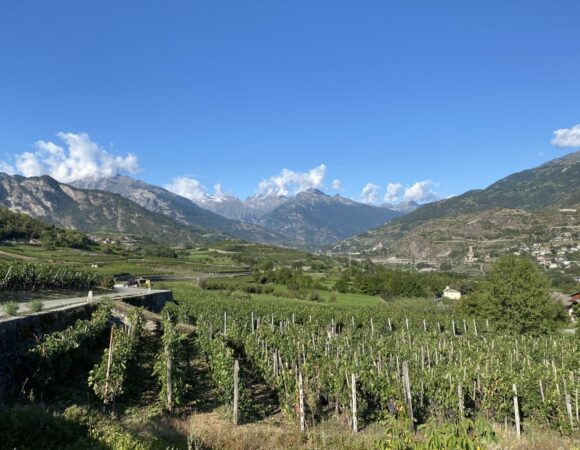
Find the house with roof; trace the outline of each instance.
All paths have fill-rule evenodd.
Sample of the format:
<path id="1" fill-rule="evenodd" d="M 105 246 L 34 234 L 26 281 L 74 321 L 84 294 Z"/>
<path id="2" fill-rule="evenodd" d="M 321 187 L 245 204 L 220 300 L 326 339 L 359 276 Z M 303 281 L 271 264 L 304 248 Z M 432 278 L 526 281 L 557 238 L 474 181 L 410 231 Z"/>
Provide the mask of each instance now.
<path id="1" fill-rule="evenodd" d="M 461 293 L 459 290 L 451 289 L 450 286 L 446 286 L 446 287 L 443 291 L 443 298 L 454 299 L 452 300 L 457 300 L 461 299 Z"/>

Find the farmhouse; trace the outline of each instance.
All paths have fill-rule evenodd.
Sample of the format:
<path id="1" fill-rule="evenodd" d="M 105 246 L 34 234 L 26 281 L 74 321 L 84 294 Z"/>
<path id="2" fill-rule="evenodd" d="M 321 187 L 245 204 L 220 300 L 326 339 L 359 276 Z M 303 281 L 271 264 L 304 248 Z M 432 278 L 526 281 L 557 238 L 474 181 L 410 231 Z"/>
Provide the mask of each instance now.
<path id="1" fill-rule="evenodd" d="M 453 289 L 452 289 L 448 286 L 447 285 L 443 292 L 443 298 L 445 298 L 457 300 L 461 298 L 461 292 L 457 290 Z"/>

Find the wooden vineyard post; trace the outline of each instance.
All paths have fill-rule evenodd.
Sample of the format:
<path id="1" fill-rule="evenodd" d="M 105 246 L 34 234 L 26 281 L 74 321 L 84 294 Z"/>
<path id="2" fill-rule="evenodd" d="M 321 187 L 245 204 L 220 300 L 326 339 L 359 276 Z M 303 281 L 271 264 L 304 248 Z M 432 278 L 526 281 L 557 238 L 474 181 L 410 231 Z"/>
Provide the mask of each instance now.
<path id="1" fill-rule="evenodd" d="M 452 323 L 453 334 L 455 337 L 456 333 L 456 331 L 455 322 L 453 318 Z"/>
<path id="2" fill-rule="evenodd" d="M 540 379 L 539 383 L 540 387 L 540 390 L 542 401 L 545 405 L 545 395 L 544 393 L 542 381 Z"/>
<path id="3" fill-rule="evenodd" d="M 103 412 L 106 412 L 106 407 L 108 403 L 108 399 L 107 399 L 109 384 L 110 374 L 112 363 L 113 352 L 114 334 L 114 326 L 111 327 L 109 349 L 107 367 L 106 374 L 104 392 L 103 399 L 104 403 L 103 408 Z"/>
<path id="4" fill-rule="evenodd" d="M 408 367 L 408 363 L 405 361 L 402 366 L 403 376 L 403 382 L 408 411 L 409 418 L 411 422 L 411 427 L 414 431 L 414 421 L 412 401 L 412 396 L 411 391 L 409 374 Z"/>
<path id="5" fill-rule="evenodd" d="M 228 312 L 224 311 L 224 336 L 227 335 L 227 313 Z"/>
<path id="6" fill-rule="evenodd" d="M 571 396 L 567 393 L 566 392 L 565 397 L 566 409 L 568 414 L 571 426 L 572 432 L 574 429 L 574 418 L 572 413 L 572 409 Z"/>
<path id="7" fill-rule="evenodd" d="M 173 411 L 173 407 L 174 403 L 173 398 L 173 386 L 172 382 L 173 362 L 173 357 L 170 339 L 167 339 L 165 344 L 166 364 L 166 373 L 167 395 L 167 408 L 170 413 L 174 412 Z M 166 328 L 163 332 L 169 334 L 173 333 L 171 320 L 168 312 L 167 316 L 167 320 L 165 324 Z"/>
<path id="8" fill-rule="evenodd" d="M 331 321 L 330 330 L 330 337 L 333 338 L 335 337 L 335 331 L 336 331 L 334 323 L 334 319 L 332 317 Z"/>
<path id="9" fill-rule="evenodd" d="M 519 408 L 517 392 L 517 388 L 515 384 L 512 385 L 514 394 L 513 400 L 514 406 L 514 410 L 516 429 L 516 435 L 519 440 L 521 437 L 521 430 L 520 419 Z"/>
<path id="10" fill-rule="evenodd" d="M 460 417 L 463 418 L 464 416 L 464 400 L 463 395 L 462 384 L 460 383 L 459 382 L 457 390 L 458 396 L 458 404 Z"/>
<path id="11" fill-rule="evenodd" d="M 305 432 L 305 418 L 304 397 L 304 393 L 303 378 L 302 373 L 300 370 L 299 372 L 298 386 L 299 390 L 299 406 L 300 426 L 300 430 L 301 432 Z"/>
<path id="12" fill-rule="evenodd" d="M 167 343 L 165 351 L 167 359 L 166 364 L 167 398 L 167 407 L 169 412 L 172 413 L 173 411 L 173 392 L 172 379 L 173 359 L 169 345 Z"/>
<path id="13" fill-rule="evenodd" d="M 251 315 L 251 331 L 253 335 L 255 331 L 254 324 L 254 313 L 252 310 Z"/>
<path id="14" fill-rule="evenodd" d="M 238 414 L 239 392 L 238 384 L 239 382 L 239 362 L 236 358 L 234 362 L 233 377 L 234 384 L 233 403 L 233 424 L 238 426 Z"/>
<path id="15" fill-rule="evenodd" d="M 579 409 L 578 390 L 576 387 L 575 394 L 575 408 L 576 418 L 577 422 L 580 422 Z"/>
<path id="16" fill-rule="evenodd" d="M 352 414 L 352 429 L 354 433 L 358 432 L 357 409 L 357 397 L 356 392 L 357 394 L 356 383 L 356 376 L 353 372 L 351 375 L 351 392 Z"/>

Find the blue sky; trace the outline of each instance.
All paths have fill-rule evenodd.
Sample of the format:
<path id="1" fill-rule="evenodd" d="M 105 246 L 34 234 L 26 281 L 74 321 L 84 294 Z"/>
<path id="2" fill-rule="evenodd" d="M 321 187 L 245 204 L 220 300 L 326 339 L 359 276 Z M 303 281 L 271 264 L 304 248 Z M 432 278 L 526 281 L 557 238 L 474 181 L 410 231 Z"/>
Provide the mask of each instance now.
<path id="1" fill-rule="evenodd" d="M 119 158 L 98 157 L 94 171 L 142 169 L 136 176 L 159 185 L 170 185 L 175 177 L 187 176 L 211 190 L 215 183 L 242 197 L 255 193 L 259 182 L 279 175 L 286 168 L 296 186 L 316 182 L 330 192 L 333 179 L 341 180 L 341 194 L 357 199 L 368 182 L 378 186 L 381 200 L 389 183 L 399 187 L 398 197 L 417 182 L 432 180 L 421 192 L 434 191 L 442 197 L 485 186 L 510 173 L 531 167 L 580 147 L 573 127 L 580 122 L 580 4 L 577 0 L 547 1 L 324 1 L 97 1 L 3 0 L 0 4 L 0 159 L 5 169 L 58 172 L 64 180 L 74 177 L 84 159 L 70 160 L 69 150 L 94 154 L 102 150 Z M 569 129 L 567 147 L 560 148 L 550 144 L 556 129 Z M 323 181 L 307 172 L 325 165 Z M 44 160 L 56 154 L 57 162 Z"/>

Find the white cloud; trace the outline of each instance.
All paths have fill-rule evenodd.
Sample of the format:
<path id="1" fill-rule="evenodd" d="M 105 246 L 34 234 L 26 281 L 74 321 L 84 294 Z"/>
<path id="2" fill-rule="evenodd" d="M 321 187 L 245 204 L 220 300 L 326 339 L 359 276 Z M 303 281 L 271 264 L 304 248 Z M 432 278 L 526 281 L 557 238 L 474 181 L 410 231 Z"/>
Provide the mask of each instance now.
<path id="1" fill-rule="evenodd" d="M 384 201 L 388 203 L 392 203 L 400 201 L 401 194 L 403 193 L 403 185 L 399 183 L 389 183 L 387 186 L 386 193 L 384 197 Z"/>
<path id="2" fill-rule="evenodd" d="M 113 176 L 119 173 L 137 173 L 140 169 L 136 155 L 129 153 L 125 157 L 112 155 L 90 139 L 89 135 L 85 133 L 65 133 L 61 132 L 56 134 L 66 145 L 66 149 L 50 141 L 36 141 L 34 152 L 25 152 L 14 155 L 16 172 L 26 176 L 37 176 L 47 174 L 60 181 L 66 183 L 84 179 L 98 179 Z M 1 167 L 12 167 L 4 163 Z"/>
<path id="3" fill-rule="evenodd" d="M 172 192 L 195 202 L 206 200 L 209 196 L 206 188 L 196 179 L 188 176 L 180 176 L 173 179 L 172 183 L 163 186 L 168 190 Z"/>
<path id="4" fill-rule="evenodd" d="M 391 204 L 395 204 L 412 201 L 419 203 L 431 202 L 440 196 L 432 189 L 439 184 L 431 180 L 422 180 L 424 181 L 419 181 L 410 186 L 405 187 L 400 183 L 389 183 L 387 186 L 384 198 L 384 202 Z"/>
<path id="5" fill-rule="evenodd" d="M 321 188 L 326 174 L 327 168 L 323 163 L 321 165 L 312 169 L 307 172 L 297 172 L 284 168 L 280 174 L 261 181 L 257 187 L 256 194 L 262 196 L 274 195 L 281 196 L 293 195 L 311 188 Z"/>
<path id="6" fill-rule="evenodd" d="M 363 188 L 360 196 L 360 200 L 364 203 L 370 204 L 377 203 L 380 197 L 380 187 L 376 185 L 371 183 L 367 183 Z"/>
<path id="7" fill-rule="evenodd" d="M 221 184 L 215 184 L 213 194 L 202 184 L 192 176 L 186 175 L 181 176 L 175 177 L 171 183 L 164 185 L 164 188 L 176 194 L 186 198 L 196 203 L 206 203 L 209 201 L 215 201 L 220 202 L 230 195 L 226 191 Z"/>
<path id="8" fill-rule="evenodd" d="M 13 175 L 15 172 L 15 168 L 9 164 L 3 161 L 0 161 L 0 172 L 3 172 L 8 174 L 9 175 Z"/>
<path id="9" fill-rule="evenodd" d="M 570 128 L 565 128 L 556 130 L 553 132 L 554 138 L 552 139 L 551 144 L 557 147 L 563 148 L 568 147 L 580 147 L 580 124 L 576 124 Z"/>
<path id="10" fill-rule="evenodd" d="M 28 152 L 24 152 L 15 156 L 16 162 L 16 167 L 18 172 L 26 177 L 42 175 L 46 173 L 41 162 L 35 153 Z"/>
<path id="11" fill-rule="evenodd" d="M 416 183 L 409 187 L 405 188 L 403 196 L 403 201 L 414 201 L 420 203 L 429 202 L 435 200 L 439 195 L 431 189 L 437 184 L 434 181 L 430 180 L 416 182 Z"/>
<path id="12" fill-rule="evenodd" d="M 227 195 L 222 185 L 220 184 L 215 184 L 214 187 L 214 197 L 219 200 L 220 200 L 226 197 Z"/>
<path id="13" fill-rule="evenodd" d="M 342 188 L 342 184 L 341 180 L 337 179 L 336 179 L 332 181 L 331 188 L 332 189 L 336 191 L 340 191 Z"/>

